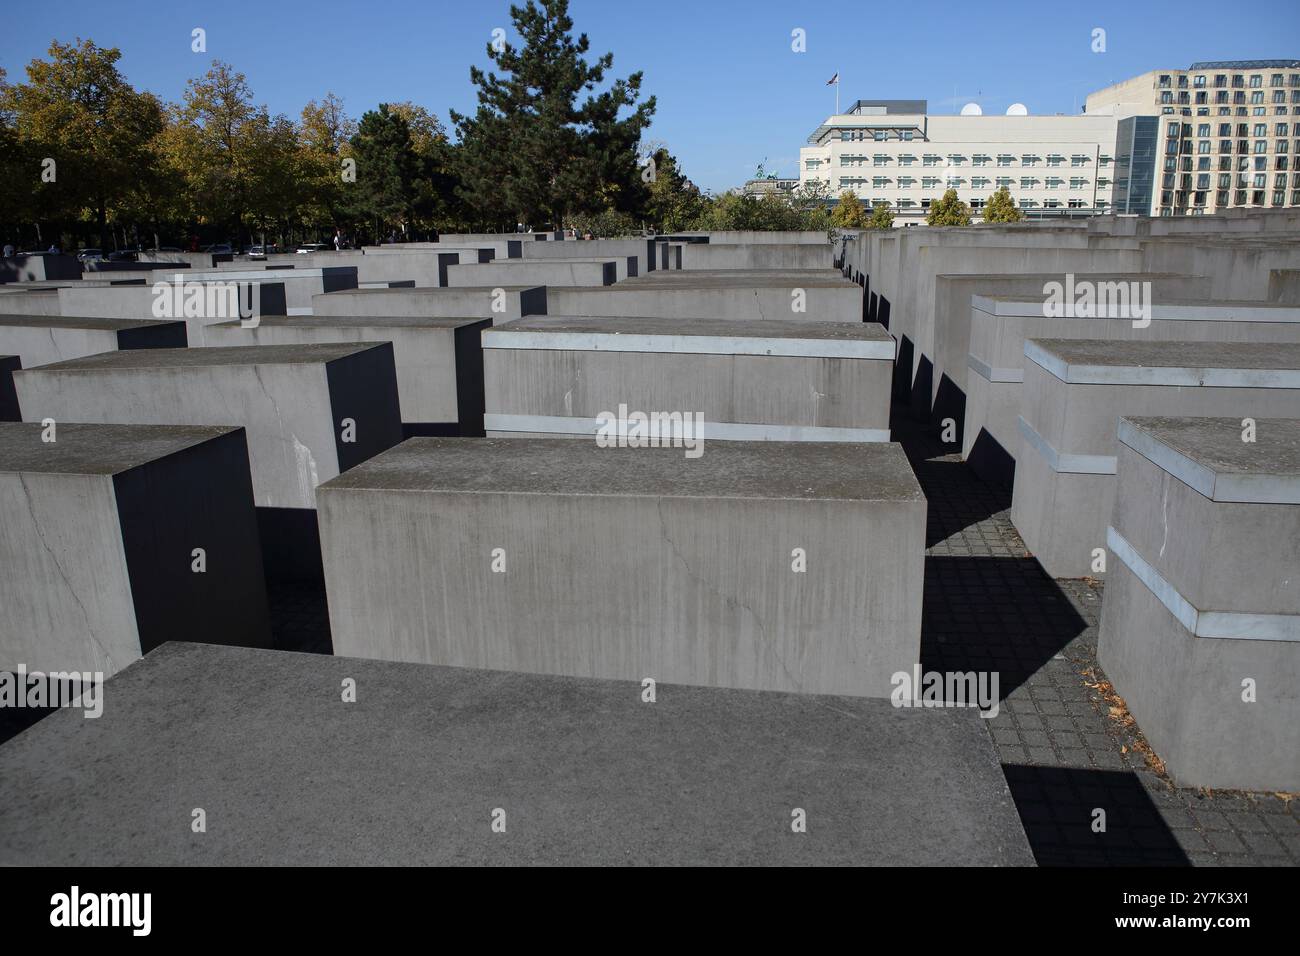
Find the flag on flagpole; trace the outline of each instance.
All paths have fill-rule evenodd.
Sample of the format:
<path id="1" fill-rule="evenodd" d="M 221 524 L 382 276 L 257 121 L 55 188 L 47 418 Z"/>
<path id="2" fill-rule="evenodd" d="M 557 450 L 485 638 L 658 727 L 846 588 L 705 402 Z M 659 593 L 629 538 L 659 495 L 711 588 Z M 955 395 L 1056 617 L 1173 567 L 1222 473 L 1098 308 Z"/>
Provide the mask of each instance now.
<path id="1" fill-rule="evenodd" d="M 839 75 L 837 71 L 831 79 L 827 81 L 826 85 L 831 85 L 838 84 L 839 80 Z"/>

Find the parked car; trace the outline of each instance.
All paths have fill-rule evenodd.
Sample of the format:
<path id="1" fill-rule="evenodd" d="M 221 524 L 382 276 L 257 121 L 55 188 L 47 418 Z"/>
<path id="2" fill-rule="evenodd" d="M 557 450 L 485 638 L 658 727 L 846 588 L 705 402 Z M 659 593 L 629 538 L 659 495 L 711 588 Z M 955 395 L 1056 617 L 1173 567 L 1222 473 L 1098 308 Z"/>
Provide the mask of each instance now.
<path id="1" fill-rule="evenodd" d="M 109 253 L 107 257 L 107 261 L 138 261 L 138 250 L 128 249 L 122 249 Z"/>
<path id="2" fill-rule="evenodd" d="M 302 243 L 297 246 L 296 251 L 297 254 L 307 254 L 324 251 L 332 248 L 332 246 L 322 243 Z"/>
<path id="3" fill-rule="evenodd" d="M 81 261 L 91 261 L 100 260 L 104 258 L 103 250 L 98 248 L 83 248 L 77 254 L 77 259 Z"/>
<path id="4" fill-rule="evenodd" d="M 229 243 L 218 243 L 202 247 L 201 251 L 207 253 L 218 255 L 224 254 L 229 255 L 233 255 L 233 246 Z"/>

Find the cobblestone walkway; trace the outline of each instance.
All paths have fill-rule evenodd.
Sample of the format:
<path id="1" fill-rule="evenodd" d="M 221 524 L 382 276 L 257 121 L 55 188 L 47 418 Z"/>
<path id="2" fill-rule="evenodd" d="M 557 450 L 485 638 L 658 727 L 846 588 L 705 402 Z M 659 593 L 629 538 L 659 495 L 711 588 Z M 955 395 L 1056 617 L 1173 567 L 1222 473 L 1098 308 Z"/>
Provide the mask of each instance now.
<path id="1" fill-rule="evenodd" d="M 923 668 L 938 671 L 999 671 L 1002 708 L 987 724 L 1001 753 L 1003 768 L 1037 860 L 1042 865 L 1300 865 L 1300 803 L 1269 794 L 1179 789 L 1148 763 L 1146 743 L 1122 710 L 1112 716 L 1110 688 L 1095 658 L 1103 587 L 1085 580 L 1052 580 L 1029 554 L 1009 518 L 1010 490 L 984 483 L 946 446 L 908 422 L 894 421 L 894 437 L 904 445 L 929 502 L 922 650 Z M 1094 807 L 1106 810 L 1106 833 L 1092 832 Z"/>

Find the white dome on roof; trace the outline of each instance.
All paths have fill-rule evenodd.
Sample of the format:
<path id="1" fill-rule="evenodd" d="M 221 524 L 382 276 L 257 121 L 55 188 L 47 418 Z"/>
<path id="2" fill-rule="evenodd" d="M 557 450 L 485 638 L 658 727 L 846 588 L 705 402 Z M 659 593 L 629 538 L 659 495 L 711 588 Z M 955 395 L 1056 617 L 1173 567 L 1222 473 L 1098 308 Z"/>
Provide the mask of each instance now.
<path id="1" fill-rule="evenodd" d="M 1027 107 L 1021 103 L 1015 103 L 1007 108 L 1006 115 L 1011 116 L 1027 116 L 1028 112 Z"/>
<path id="2" fill-rule="evenodd" d="M 982 109 L 976 102 L 969 102 L 963 106 L 960 112 L 960 115 L 967 116 L 978 116 L 982 115 Z"/>

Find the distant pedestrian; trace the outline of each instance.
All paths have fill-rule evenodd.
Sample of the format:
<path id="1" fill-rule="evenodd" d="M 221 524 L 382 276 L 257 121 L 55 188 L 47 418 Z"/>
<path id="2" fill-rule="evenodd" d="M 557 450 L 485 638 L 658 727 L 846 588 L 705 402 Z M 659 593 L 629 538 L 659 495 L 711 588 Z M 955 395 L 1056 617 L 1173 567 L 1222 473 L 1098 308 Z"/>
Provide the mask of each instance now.
<path id="1" fill-rule="evenodd" d="M 61 251 L 57 244 L 58 243 L 52 243 L 47 252 L 51 254 L 60 254 Z"/>
<path id="2" fill-rule="evenodd" d="M 336 228 L 333 240 L 334 247 L 336 251 L 340 251 L 342 248 L 342 236 L 340 230 Z"/>
<path id="3" fill-rule="evenodd" d="M 10 258 L 15 256 L 15 247 L 10 243 L 6 243 L 3 248 L 3 258 Z"/>

